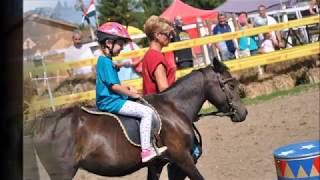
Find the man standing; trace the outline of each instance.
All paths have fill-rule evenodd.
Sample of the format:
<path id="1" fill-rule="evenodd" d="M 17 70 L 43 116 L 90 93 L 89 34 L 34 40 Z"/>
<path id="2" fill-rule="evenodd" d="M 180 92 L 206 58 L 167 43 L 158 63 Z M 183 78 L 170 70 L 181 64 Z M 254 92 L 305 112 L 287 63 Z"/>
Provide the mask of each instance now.
<path id="1" fill-rule="evenodd" d="M 258 11 L 259 15 L 254 18 L 254 27 L 257 27 L 265 25 L 270 25 L 277 24 L 277 22 L 273 17 L 266 15 L 266 9 L 264 5 L 260 5 L 258 8 Z M 283 46 L 283 45 L 280 32 L 279 31 L 271 32 L 271 38 L 273 43 L 276 48 L 282 48 Z M 259 46 L 260 46 L 264 39 L 262 34 L 260 35 L 259 36 Z"/>
<path id="2" fill-rule="evenodd" d="M 65 62 L 71 62 L 78 61 L 90 58 L 93 58 L 94 56 L 90 48 L 82 44 L 82 34 L 80 30 L 75 30 L 72 35 L 73 45 L 67 49 L 66 48 L 65 57 Z M 86 75 L 91 74 L 93 71 L 93 66 L 81 66 L 83 67 L 69 69 L 68 72 L 69 76 Z"/>
<path id="3" fill-rule="evenodd" d="M 183 49 L 174 51 L 175 60 L 177 65 L 179 69 L 189 67 L 193 67 L 193 61 L 194 55 L 192 49 L 193 48 L 187 48 Z M 175 17 L 174 26 L 174 33 L 173 42 L 176 42 L 185 40 L 189 40 L 190 38 L 189 33 L 182 29 L 183 24 L 182 17 L 178 16 Z"/>
<path id="4" fill-rule="evenodd" d="M 233 59 L 235 58 L 235 54 L 234 54 L 236 49 L 234 45 L 233 40 L 225 40 L 227 41 L 222 41 L 215 43 L 215 46 L 219 51 L 222 61 Z M 214 27 L 213 32 L 214 35 L 216 35 L 231 32 L 231 29 L 226 20 L 226 16 L 222 13 L 219 13 L 218 16 L 218 24 Z"/>

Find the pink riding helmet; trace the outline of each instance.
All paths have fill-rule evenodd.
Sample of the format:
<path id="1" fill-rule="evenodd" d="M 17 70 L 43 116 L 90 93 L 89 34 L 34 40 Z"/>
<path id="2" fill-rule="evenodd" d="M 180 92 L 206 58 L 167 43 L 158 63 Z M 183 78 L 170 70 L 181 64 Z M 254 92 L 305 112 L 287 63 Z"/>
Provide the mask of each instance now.
<path id="1" fill-rule="evenodd" d="M 107 40 L 116 40 L 120 39 L 128 41 L 131 41 L 131 39 L 127 30 L 124 26 L 118 23 L 114 22 L 109 22 L 102 24 L 97 30 L 97 37 L 99 42 Z"/>

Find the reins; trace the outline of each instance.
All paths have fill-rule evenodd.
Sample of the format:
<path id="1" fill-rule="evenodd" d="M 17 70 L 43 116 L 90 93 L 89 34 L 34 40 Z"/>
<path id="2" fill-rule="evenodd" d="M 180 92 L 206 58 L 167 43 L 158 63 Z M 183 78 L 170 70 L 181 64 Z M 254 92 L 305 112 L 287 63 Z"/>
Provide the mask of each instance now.
<path id="1" fill-rule="evenodd" d="M 219 85 L 222 90 L 224 93 L 226 97 L 227 102 L 229 106 L 229 112 L 224 112 L 218 111 L 214 112 L 204 113 L 198 114 L 198 118 L 205 116 L 217 116 L 221 117 L 226 116 L 231 116 L 235 114 L 236 110 L 234 107 L 234 104 L 232 103 L 232 99 L 228 94 L 226 91 L 225 84 L 229 82 L 230 81 L 234 80 L 236 78 L 230 77 L 232 78 L 222 79 L 221 74 L 216 72 L 217 74 Z M 207 79 L 206 74 L 202 71 L 200 70 L 204 76 L 207 81 Z"/>

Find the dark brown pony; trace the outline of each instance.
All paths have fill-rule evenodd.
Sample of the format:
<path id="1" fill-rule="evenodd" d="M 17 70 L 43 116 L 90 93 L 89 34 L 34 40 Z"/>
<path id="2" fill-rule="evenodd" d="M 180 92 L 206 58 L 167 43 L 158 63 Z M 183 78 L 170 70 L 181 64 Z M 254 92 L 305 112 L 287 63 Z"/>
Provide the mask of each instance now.
<path id="1" fill-rule="evenodd" d="M 159 94 L 151 95 L 144 97 L 149 103 L 153 105 L 158 112 L 162 120 L 162 127 L 159 143 L 167 146 L 168 150 L 164 155 L 148 163 L 142 163 L 140 155 L 141 149 L 130 144 L 123 133 L 117 121 L 108 117 L 89 114 L 85 112 L 78 107 L 71 108 L 55 112 L 40 120 L 35 127 L 34 145 L 37 153 L 52 180 L 71 180 L 77 172 L 78 168 L 82 168 L 96 174 L 104 176 L 123 176 L 134 172 L 144 167 L 148 167 L 148 180 L 158 180 L 163 167 L 168 161 L 173 163 L 169 170 L 169 178 L 173 180 L 185 179 L 186 176 L 193 180 L 199 180 L 204 179 L 196 167 L 192 156 L 190 152 L 193 142 L 194 132 L 192 128 L 192 123 L 198 119 L 198 113 L 206 100 L 212 103 L 219 111 L 228 115 L 233 122 L 240 122 L 246 119 L 247 110 L 240 101 L 238 90 L 238 82 L 231 75 L 223 64 L 218 61 L 214 61 L 214 66 L 209 66 L 192 72 L 179 80 L 171 87 Z"/>

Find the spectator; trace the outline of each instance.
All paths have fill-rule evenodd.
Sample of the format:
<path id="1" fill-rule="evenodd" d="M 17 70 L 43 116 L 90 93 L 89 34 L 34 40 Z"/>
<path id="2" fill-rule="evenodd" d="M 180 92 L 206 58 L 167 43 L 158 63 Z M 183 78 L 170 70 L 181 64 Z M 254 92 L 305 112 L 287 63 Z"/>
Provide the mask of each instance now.
<path id="1" fill-rule="evenodd" d="M 161 52 L 162 48 L 168 45 L 170 41 L 170 37 L 172 29 L 172 27 L 169 22 L 165 19 L 157 16 L 152 16 L 144 23 L 144 30 L 146 34 L 149 41 L 149 49 L 145 54 L 143 58 L 143 69 L 142 73 L 143 81 L 143 94 L 151 94 L 158 93 L 164 90 L 170 86 L 174 82 L 176 78 L 175 74 L 176 70 L 164 57 L 164 56 Z"/>
<path id="2" fill-rule="evenodd" d="M 234 45 L 233 40 L 229 40 L 225 41 L 221 41 L 215 44 L 216 47 L 219 51 L 221 58 L 223 61 L 228 60 L 235 58 L 235 54 L 234 54 L 236 49 Z M 221 34 L 229 32 L 231 32 L 231 28 L 230 27 L 227 23 L 226 21 L 226 17 L 223 13 L 219 13 L 218 16 L 218 24 L 214 27 L 213 32 L 214 35 Z"/>
<path id="3" fill-rule="evenodd" d="M 175 60 L 177 65 L 179 69 L 182 68 L 189 67 L 193 67 L 193 59 L 194 55 L 192 49 L 193 48 L 187 48 L 183 49 L 174 51 Z M 185 40 L 189 40 L 190 38 L 189 34 L 182 28 L 183 26 L 183 22 L 181 17 L 180 16 L 176 16 L 175 18 L 174 25 L 174 29 L 173 42 L 176 42 Z"/>
<path id="4" fill-rule="evenodd" d="M 310 15 L 314 15 L 319 14 L 320 3 L 319 0 L 310 0 L 309 3 L 309 11 Z"/>
<path id="5" fill-rule="evenodd" d="M 146 53 L 143 59 L 143 70 L 142 74 L 143 80 L 143 94 L 145 95 L 159 93 L 163 91 L 167 88 L 173 84 L 176 78 L 176 70 L 172 63 L 165 59 L 161 52 L 162 48 L 168 45 L 170 40 L 170 34 L 173 30 L 171 25 L 166 19 L 156 16 L 152 16 L 144 23 L 144 30 L 146 34 L 149 41 L 149 49 Z M 202 152 L 200 145 L 196 137 L 194 135 L 194 143 L 191 152 L 195 160 L 196 161 L 200 156 Z M 168 167 L 173 166 L 173 164 L 169 163 Z M 168 173 L 172 173 L 169 170 Z"/>
<path id="6" fill-rule="evenodd" d="M 273 17 L 266 15 L 266 9 L 264 5 L 261 5 L 258 7 L 258 11 L 259 15 L 254 18 L 254 26 L 256 27 L 260 26 L 277 24 L 277 22 Z M 271 34 L 272 41 L 276 48 L 280 48 L 284 47 L 284 45 L 282 41 L 281 35 L 279 31 L 272 31 Z M 260 34 L 259 37 L 259 45 L 261 45 L 261 44 L 264 39 L 263 35 Z"/>
<path id="7" fill-rule="evenodd" d="M 249 36 L 244 36 L 239 38 L 239 55 L 240 57 L 244 57 L 252 55 L 256 55 L 258 51 L 258 47 L 254 37 L 253 36 L 247 37 Z M 246 12 L 241 12 L 238 18 L 238 19 L 239 20 L 234 22 L 235 26 L 235 28 L 237 31 L 246 29 L 254 27 L 253 26 L 251 23 L 250 19 L 248 19 L 248 16 Z"/>
<path id="8" fill-rule="evenodd" d="M 72 35 L 73 45 L 67 49 L 66 48 L 65 57 L 65 62 L 72 62 L 82 60 L 89 58 L 93 58 L 94 56 L 90 48 L 86 46 L 83 45 L 81 41 L 82 41 L 82 34 L 80 30 L 75 30 Z M 94 70 L 94 67 L 92 66 L 84 66 L 82 67 L 69 69 L 68 72 L 69 76 L 87 75 L 89 74 L 91 75 Z"/>
<path id="9" fill-rule="evenodd" d="M 139 78 L 142 70 L 140 72 L 138 68 L 136 68 L 142 60 L 142 58 L 134 58 L 132 59 L 124 59 L 119 62 L 116 62 L 120 68 L 118 72 L 118 74 L 120 81 L 134 79 Z M 128 42 L 130 43 L 126 44 L 121 52 L 128 52 L 130 51 L 139 49 L 139 47 L 136 43 L 132 42 Z"/>
<path id="10" fill-rule="evenodd" d="M 263 42 L 262 43 L 260 48 L 259 49 L 259 53 L 267 53 L 275 51 L 274 45 L 272 39 L 271 33 L 268 32 L 263 34 L 264 38 Z"/>

